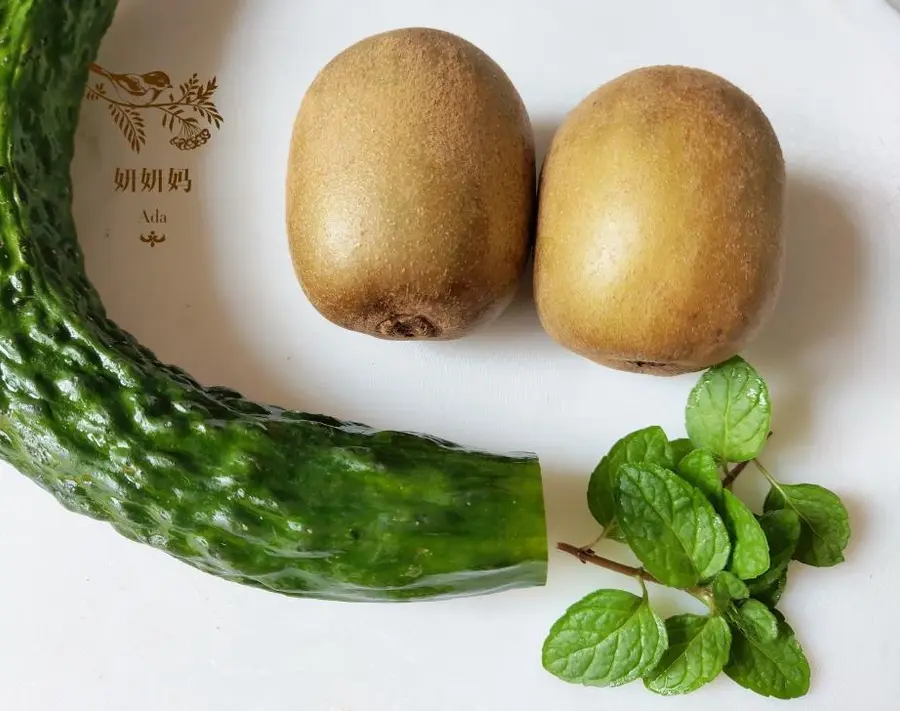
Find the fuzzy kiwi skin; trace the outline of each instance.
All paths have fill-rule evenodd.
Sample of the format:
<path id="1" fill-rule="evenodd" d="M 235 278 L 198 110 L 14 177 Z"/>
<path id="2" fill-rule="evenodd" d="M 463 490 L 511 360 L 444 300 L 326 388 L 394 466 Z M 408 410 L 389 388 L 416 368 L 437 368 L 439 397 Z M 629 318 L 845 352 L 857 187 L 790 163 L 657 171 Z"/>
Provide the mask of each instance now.
<path id="1" fill-rule="evenodd" d="M 532 247 L 536 200 L 535 154 L 532 125 L 520 95 L 502 69 L 480 49 L 453 34 L 426 28 L 408 28 L 372 36 L 346 49 L 323 68 L 306 93 L 293 127 L 287 179 L 287 222 L 290 252 L 297 279 L 310 302 L 326 319 L 342 327 L 386 340 L 457 339 L 498 316 L 512 299 Z"/>
<path id="2" fill-rule="evenodd" d="M 772 312 L 781 284 L 784 259 L 782 228 L 785 170 L 780 144 L 768 119 L 750 96 L 716 74 L 688 67 L 664 66 L 634 70 L 597 89 L 568 115 L 553 141 L 541 174 L 535 262 L 535 297 L 542 326 L 558 343 L 590 360 L 620 370 L 660 375 L 674 375 L 701 370 L 737 354 L 753 339 Z"/>

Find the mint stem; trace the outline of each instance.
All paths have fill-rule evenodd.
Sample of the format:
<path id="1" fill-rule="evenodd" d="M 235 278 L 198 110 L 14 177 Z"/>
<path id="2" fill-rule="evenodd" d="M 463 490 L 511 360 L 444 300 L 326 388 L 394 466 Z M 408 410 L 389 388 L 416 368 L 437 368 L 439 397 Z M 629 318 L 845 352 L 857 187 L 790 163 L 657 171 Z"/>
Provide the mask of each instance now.
<path id="1" fill-rule="evenodd" d="M 665 587 L 670 587 L 658 580 L 643 569 L 619 563 L 597 555 L 594 551 L 588 548 L 581 548 L 561 541 L 557 546 L 558 550 L 570 554 L 583 563 L 590 563 L 599 567 L 631 577 L 639 580 L 656 584 Z M 690 588 L 673 588 L 681 589 L 712 608 L 713 600 L 711 592 L 703 586 Z"/>
<path id="2" fill-rule="evenodd" d="M 736 479 L 746 468 L 751 461 L 746 461 L 738 464 L 730 471 L 726 475 L 723 479 L 722 484 L 725 489 L 730 489 Z M 773 433 L 770 431 L 767 436 L 767 440 L 772 437 Z M 752 460 L 758 465 L 759 465 L 758 460 Z"/>
<path id="3" fill-rule="evenodd" d="M 609 532 L 615 524 L 615 521 L 611 521 L 610 524 L 603 528 L 601 532 L 594 541 L 586 545 L 580 547 L 579 549 L 583 551 L 589 551 L 601 542 L 606 539 Z"/>
<path id="4" fill-rule="evenodd" d="M 579 547 L 566 543 L 561 542 L 556 545 L 559 550 L 572 555 L 577 558 L 583 563 L 589 563 L 624 575 L 660 585 L 665 585 L 641 568 L 634 567 L 619 563 L 597 555 L 593 550 Z"/>
<path id="5" fill-rule="evenodd" d="M 722 486 L 727 489 L 730 489 L 736 479 L 744 471 L 750 462 L 741 462 L 728 472 L 722 481 Z"/>
<path id="6" fill-rule="evenodd" d="M 758 459 L 754 459 L 753 462 L 757 468 L 763 475 L 773 487 L 780 490 L 781 488 L 779 484 Z"/>

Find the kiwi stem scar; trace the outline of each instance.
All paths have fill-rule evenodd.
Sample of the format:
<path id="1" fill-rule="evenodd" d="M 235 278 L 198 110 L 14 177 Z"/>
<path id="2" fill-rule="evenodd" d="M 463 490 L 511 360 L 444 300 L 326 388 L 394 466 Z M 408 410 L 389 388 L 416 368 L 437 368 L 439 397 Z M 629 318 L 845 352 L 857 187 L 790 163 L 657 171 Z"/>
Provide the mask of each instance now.
<path id="1" fill-rule="evenodd" d="M 378 326 L 378 330 L 382 335 L 393 338 L 433 338 L 440 335 L 440 331 L 428 317 L 417 315 L 401 315 L 389 318 L 381 322 Z"/>

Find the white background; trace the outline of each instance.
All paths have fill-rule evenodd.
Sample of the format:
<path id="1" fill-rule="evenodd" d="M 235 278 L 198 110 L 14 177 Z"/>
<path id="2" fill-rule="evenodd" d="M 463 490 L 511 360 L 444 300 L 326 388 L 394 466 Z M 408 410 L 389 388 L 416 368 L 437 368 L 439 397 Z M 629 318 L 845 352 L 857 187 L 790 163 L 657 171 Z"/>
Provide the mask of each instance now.
<path id="1" fill-rule="evenodd" d="M 219 76 L 218 104 L 227 122 L 206 147 L 189 157 L 177 153 L 158 127 L 139 158 L 130 153 L 101 105 L 85 106 L 75 167 L 76 213 L 91 275 L 114 316 L 164 359 L 185 367 L 205 383 L 229 384 L 258 399 L 389 427 L 419 430 L 494 450 L 535 450 L 543 461 L 551 541 L 587 542 L 595 532 L 583 498 L 590 470 L 617 437 L 641 426 L 661 423 L 674 438 L 682 433 L 682 404 L 696 376 L 662 379 L 607 370 L 562 350 L 540 330 L 527 281 L 517 301 L 496 323 L 466 340 L 437 344 L 384 343 L 335 328 L 316 315 L 293 280 L 282 222 L 285 161 L 294 113 L 316 71 L 345 46 L 371 33 L 401 26 L 428 25 L 454 31 L 481 46 L 505 68 L 528 104 L 542 153 L 564 114 L 596 86 L 632 68 L 653 63 L 684 63 L 719 72 L 751 93 L 769 115 L 783 143 L 789 171 L 787 222 L 789 257 L 785 287 L 773 321 L 745 355 L 762 370 L 773 392 L 775 433 L 764 459 L 784 482 L 818 482 L 840 493 L 852 515 L 853 537 L 845 565 L 824 571 L 795 565 L 782 607 L 812 662 L 811 694 L 787 708 L 828 711 L 896 709 L 900 692 L 900 624 L 896 604 L 900 572 L 900 475 L 898 469 L 900 298 L 890 280 L 900 269 L 900 18 L 883 0 L 497 1 L 136 0 L 124 3 L 100 57 L 114 71 L 170 70 L 175 75 Z M 782 708 L 722 679 L 690 697 L 662 700 L 635 684 L 613 690 L 570 687 L 541 670 L 539 649 L 549 627 L 570 603 L 597 587 L 634 585 L 553 552 L 547 587 L 475 599 L 410 605 L 354 605 L 289 599 L 223 582 L 119 537 L 107 526 L 68 513 L 28 480 L 4 466 L 0 481 L 0 708 L 11 711 L 474 711 L 623 708 L 633 709 Z M 167 242 L 151 250 L 137 238 L 144 197 L 113 194 L 114 166 L 190 166 L 195 183 L 191 195 L 157 200 L 169 214 Z M 653 589 L 653 601 L 664 614 L 694 608 L 690 599 Z M 765 487 L 749 470 L 737 488 L 757 505 Z"/>

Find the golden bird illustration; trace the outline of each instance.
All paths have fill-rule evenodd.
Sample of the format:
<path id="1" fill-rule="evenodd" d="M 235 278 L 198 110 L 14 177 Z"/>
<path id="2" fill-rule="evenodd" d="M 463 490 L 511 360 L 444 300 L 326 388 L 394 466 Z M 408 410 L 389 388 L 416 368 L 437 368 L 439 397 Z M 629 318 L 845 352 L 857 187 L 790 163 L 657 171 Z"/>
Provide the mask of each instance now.
<path id="1" fill-rule="evenodd" d="M 162 92 L 172 88 L 171 78 L 164 71 L 154 71 L 143 74 L 129 73 L 112 73 L 96 63 L 91 63 L 90 70 L 104 77 L 110 82 L 123 102 L 129 105 L 138 106 L 145 106 L 153 103 Z"/>
<path id="2" fill-rule="evenodd" d="M 204 82 L 200 80 L 196 71 L 174 91 L 170 75 L 162 71 L 153 71 L 145 73 L 115 73 L 96 63 L 89 63 L 89 70 L 102 79 L 86 88 L 85 100 L 96 102 L 107 102 L 108 110 L 116 126 L 130 144 L 133 151 L 139 153 L 147 138 L 144 112 L 151 109 L 163 113 L 162 127 L 175 134 L 169 142 L 180 150 L 193 150 L 206 144 L 211 137 L 211 126 L 220 129 L 223 119 L 212 98 L 218 87 L 216 76 Z M 210 128 L 202 127 L 204 121 Z"/>

